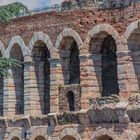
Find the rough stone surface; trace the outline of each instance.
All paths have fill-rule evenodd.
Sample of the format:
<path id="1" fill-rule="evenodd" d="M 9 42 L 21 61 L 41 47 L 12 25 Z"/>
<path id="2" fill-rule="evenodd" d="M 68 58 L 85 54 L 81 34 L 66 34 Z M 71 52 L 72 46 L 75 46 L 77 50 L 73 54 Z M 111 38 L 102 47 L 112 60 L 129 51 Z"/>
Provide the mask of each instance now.
<path id="1" fill-rule="evenodd" d="M 140 12 L 139 14 L 140 5 L 138 4 L 133 11 L 132 5 L 122 11 L 116 10 L 111 11 L 105 10 L 99 10 L 94 7 L 89 7 L 81 9 L 59 12 L 55 12 L 42 13 L 31 16 L 27 16 L 14 19 L 11 23 L 4 25 L 0 24 L 0 44 L 1 56 L 15 58 L 23 62 L 23 67 L 19 68 L 8 68 L 9 76 L 1 78 L 0 85 L 0 140 L 140 140 L 140 134 L 140 72 Z M 67 92 L 73 92 L 72 98 L 67 98 Z M 106 44 L 105 40 L 109 37 L 113 38 L 113 44 L 110 40 Z M 105 97 L 101 97 L 106 89 L 107 93 Z M 107 66 L 106 73 L 102 70 Z M 72 44 L 76 49 L 71 49 Z M 114 76 L 110 75 L 115 72 Z M 103 57 L 105 61 L 103 64 Z"/>

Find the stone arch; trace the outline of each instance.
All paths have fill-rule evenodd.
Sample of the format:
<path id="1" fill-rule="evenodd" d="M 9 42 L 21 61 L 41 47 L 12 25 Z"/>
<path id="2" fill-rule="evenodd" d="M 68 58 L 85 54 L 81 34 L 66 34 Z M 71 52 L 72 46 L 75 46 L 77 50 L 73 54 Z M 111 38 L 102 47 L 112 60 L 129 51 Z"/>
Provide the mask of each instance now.
<path id="1" fill-rule="evenodd" d="M 59 140 L 64 140 L 62 139 L 66 140 L 64 138 L 68 136 L 69 137 L 74 138 L 71 140 L 75 139 L 73 140 L 81 140 L 81 138 L 79 134 L 78 134 L 74 128 L 64 128 L 59 134 Z"/>
<path id="2" fill-rule="evenodd" d="M 121 42 L 120 41 L 121 39 L 118 32 L 115 30 L 116 29 L 109 24 L 105 23 L 103 24 L 101 24 L 97 25 L 91 29 L 88 33 L 87 37 L 84 43 L 87 44 L 84 46 L 88 47 L 86 46 L 90 47 L 91 39 L 93 38 L 98 34 L 102 32 L 106 32 L 107 34 L 112 36 L 116 42 L 117 46 L 117 50 L 118 52 L 121 48 L 120 47 Z"/>
<path id="3" fill-rule="evenodd" d="M 83 42 L 82 41 L 80 37 L 77 32 L 71 29 L 64 29 L 60 34 L 57 39 L 55 46 L 59 51 L 59 56 L 61 59 L 62 75 L 62 79 L 65 79 L 61 82 L 65 84 L 65 85 L 70 84 L 79 84 L 80 82 L 80 61 L 79 57 L 80 53 L 80 50 L 82 47 Z"/>
<path id="4" fill-rule="evenodd" d="M 46 140 L 49 138 L 47 134 L 46 128 L 37 128 L 33 130 L 32 131 L 31 140 L 36 140 L 36 138 L 40 137 L 45 139 Z"/>
<path id="5" fill-rule="evenodd" d="M 37 140 L 45 140 L 45 138 L 41 136 L 38 136 L 34 139 Z"/>
<path id="6" fill-rule="evenodd" d="M 64 38 L 67 37 L 72 37 L 76 42 L 78 46 L 79 50 L 81 49 L 83 45 L 83 41 L 82 40 L 77 32 L 69 28 L 67 28 L 63 30 L 59 35 L 56 41 L 55 47 L 60 50 L 61 43 Z"/>
<path id="7" fill-rule="evenodd" d="M 9 49 L 9 57 L 20 61 L 21 63 L 22 61 L 22 65 L 21 67 L 13 66 L 12 67 L 10 70 L 12 83 L 11 85 L 12 85 L 11 91 L 12 93 L 11 97 L 13 97 L 12 104 L 11 103 L 11 107 L 15 108 L 15 115 L 19 115 L 24 114 L 24 66 L 23 61 L 24 63 L 24 57 L 26 54 L 26 50 L 25 45 L 23 41 L 19 36 L 16 36 L 12 38 L 9 44 L 8 51 Z M 11 46 L 12 45 L 14 46 Z"/>
<path id="8" fill-rule="evenodd" d="M 24 58 L 27 54 L 28 56 L 28 49 L 25 45 L 24 40 L 19 36 L 15 36 L 13 37 L 12 38 L 9 43 L 8 46 L 7 50 L 6 51 L 6 56 L 9 57 L 10 57 L 10 53 L 12 49 L 15 44 L 18 44 L 22 52 Z"/>
<path id="9" fill-rule="evenodd" d="M 136 20 L 138 21 L 133 22 L 129 25 L 124 33 L 124 35 L 123 35 L 125 39 L 126 42 L 130 36 L 134 31 L 135 30 L 139 28 L 140 24 L 140 20 Z"/>
<path id="10" fill-rule="evenodd" d="M 135 140 L 139 140 L 138 137 L 138 136 L 136 132 L 137 131 L 131 130 L 126 130 L 122 136 L 123 139 Z"/>
<path id="11" fill-rule="evenodd" d="M 30 55 L 30 57 L 34 47 L 34 44 L 39 40 L 45 43 L 47 48 L 50 52 L 51 58 L 55 57 L 52 55 L 55 53 L 57 53 L 56 47 L 55 49 L 48 35 L 45 34 L 41 32 L 36 32 L 38 33 L 34 33 L 33 37 L 32 37 L 30 42 L 29 43 Z"/>
<path id="12" fill-rule="evenodd" d="M 117 56 L 117 42 L 119 45 L 119 36 L 118 34 L 113 27 L 108 24 L 102 24 L 95 26 L 88 34 L 88 36 L 85 43 L 89 46 L 89 50 L 88 50 L 90 55 L 88 60 L 89 66 L 90 67 L 88 71 L 89 71 L 91 82 L 90 81 L 91 90 L 95 92 L 97 95 L 98 96 L 102 95 L 103 96 L 109 96 L 113 94 L 119 94 L 119 90 L 118 73 L 118 68 L 117 61 L 118 63 Z M 95 87 L 96 85 L 96 89 Z"/>
<path id="13" fill-rule="evenodd" d="M 6 140 L 14 140 L 14 138 L 18 138 L 20 140 L 22 140 L 22 134 L 20 130 L 18 129 L 15 129 L 11 130 L 11 131 Z M 17 140 L 18 139 L 16 139 L 16 140 Z"/>
<path id="14" fill-rule="evenodd" d="M 138 93 L 140 90 L 140 69 L 139 71 L 140 67 L 140 39 L 139 41 L 140 35 L 140 20 L 138 20 L 136 21 L 131 23 L 127 28 L 124 34 L 124 42 L 126 43 L 125 45 L 127 46 L 128 50 L 127 58 L 129 61 L 130 62 L 126 64 L 127 70 L 127 75 L 128 81 L 127 79 L 128 85 L 133 85 L 132 87 L 128 86 L 128 90 L 130 93 L 130 95 L 134 93 Z"/>
<path id="15" fill-rule="evenodd" d="M 105 131 L 107 132 L 97 134 L 95 133 L 92 138 L 91 140 L 117 140 L 117 138 L 112 134 L 110 133 L 112 132 L 109 132 Z M 110 136 L 110 134 L 111 134 L 111 135 Z"/>
<path id="16" fill-rule="evenodd" d="M 37 40 L 34 45 L 32 49 L 31 58 L 32 56 L 32 66 L 31 66 L 33 70 L 31 72 L 33 76 L 31 80 L 34 81 L 34 86 L 32 94 L 34 97 L 37 103 L 33 103 L 35 104 L 32 106 L 36 106 L 36 113 L 39 114 L 46 114 L 50 113 L 50 79 L 50 73 L 51 75 L 50 68 L 50 61 L 51 53 L 49 48 L 47 47 L 45 42 L 41 40 Z"/>

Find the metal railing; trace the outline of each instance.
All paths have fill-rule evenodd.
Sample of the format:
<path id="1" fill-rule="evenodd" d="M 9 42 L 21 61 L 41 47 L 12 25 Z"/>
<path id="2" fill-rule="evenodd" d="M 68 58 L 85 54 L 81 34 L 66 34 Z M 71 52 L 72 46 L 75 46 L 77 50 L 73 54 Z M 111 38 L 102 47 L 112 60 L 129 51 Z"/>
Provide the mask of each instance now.
<path id="1" fill-rule="evenodd" d="M 97 9 L 98 5 L 93 3 L 94 4 L 89 4 L 85 5 L 81 4 L 74 4 L 66 6 L 58 5 L 58 4 L 51 6 L 42 7 L 34 9 L 30 9 L 28 13 L 27 12 L 23 13 L 25 12 L 19 13 L 21 14 L 17 16 L 19 17 L 21 17 L 25 16 L 38 14 L 47 12 L 51 12 L 55 11 L 56 12 L 67 11 L 79 9 L 89 9 L 87 8 L 91 7 L 95 8 L 96 7 Z"/>
<path id="2" fill-rule="evenodd" d="M 121 4 L 120 6 L 114 7 L 114 6 L 112 3 L 111 5 L 108 9 L 108 7 L 104 7 L 104 6 L 103 2 L 102 4 L 94 3 L 90 4 L 92 3 L 88 4 L 90 3 L 75 3 L 77 4 L 65 5 L 67 6 L 62 5 L 58 5 L 58 4 L 52 6 L 48 6 L 34 9 L 33 10 L 29 10 L 28 14 L 27 11 L 25 14 L 24 12 L 20 13 L 21 14 L 17 16 L 19 17 L 13 17 L 15 18 L 27 16 L 38 14 L 47 12 L 51 12 L 55 11 L 56 12 L 67 11 L 79 9 L 90 9 L 88 8 L 92 9 L 90 8 L 94 9 L 92 8 L 99 10 L 111 10 L 118 9 L 122 10 L 130 6 L 131 5 L 128 5 L 126 6 Z M 133 11 L 139 11 L 139 8 L 136 9 L 135 7 L 137 7 L 137 5 L 140 5 L 140 1 L 139 0 L 135 1 L 137 0 L 132 0 L 131 4 L 132 7 L 133 5 Z"/>

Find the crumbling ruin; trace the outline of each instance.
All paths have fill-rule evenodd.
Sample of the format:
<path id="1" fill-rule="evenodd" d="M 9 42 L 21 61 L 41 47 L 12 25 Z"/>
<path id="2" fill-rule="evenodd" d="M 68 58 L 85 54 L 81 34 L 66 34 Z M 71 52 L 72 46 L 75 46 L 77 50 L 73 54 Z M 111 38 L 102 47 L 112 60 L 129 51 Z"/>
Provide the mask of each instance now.
<path id="1" fill-rule="evenodd" d="M 9 77 L 1 77 L 0 86 L 0 140 L 140 140 L 140 80 L 139 59 L 140 53 L 139 51 L 140 43 L 139 39 L 140 35 L 140 14 L 137 10 L 133 13 L 133 5 L 124 9 L 124 18 L 118 14 L 118 9 L 114 9 L 111 16 L 108 10 L 99 10 L 93 7 L 60 12 L 52 12 L 36 14 L 31 16 L 26 16 L 15 19 L 10 23 L 6 25 L 1 25 L 0 32 L 0 56 L 14 58 L 22 62 L 22 67 L 8 67 Z"/>

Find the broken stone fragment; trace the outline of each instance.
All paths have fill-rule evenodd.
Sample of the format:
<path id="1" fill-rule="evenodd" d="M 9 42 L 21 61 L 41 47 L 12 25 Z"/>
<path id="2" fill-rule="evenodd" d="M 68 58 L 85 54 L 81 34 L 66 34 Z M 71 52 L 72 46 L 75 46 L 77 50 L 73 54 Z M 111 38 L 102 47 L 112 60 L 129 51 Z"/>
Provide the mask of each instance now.
<path id="1" fill-rule="evenodd" d="M 124 102 L 119 102 L 121 103 L 116 104 L 116 113 L 118 117 L 119 123 L 129 123 L 130 121 L 129 117 L 126 111 L 127 109 L 128 103 Z"/>

